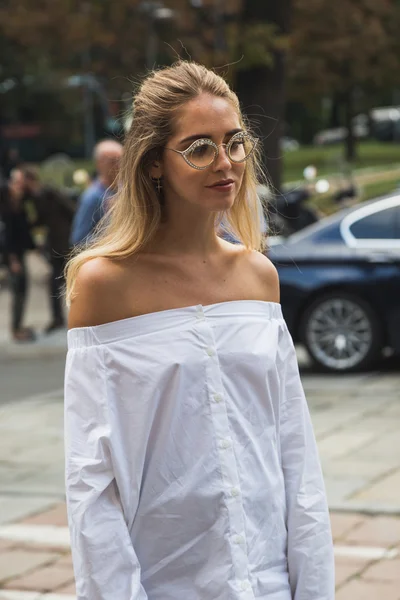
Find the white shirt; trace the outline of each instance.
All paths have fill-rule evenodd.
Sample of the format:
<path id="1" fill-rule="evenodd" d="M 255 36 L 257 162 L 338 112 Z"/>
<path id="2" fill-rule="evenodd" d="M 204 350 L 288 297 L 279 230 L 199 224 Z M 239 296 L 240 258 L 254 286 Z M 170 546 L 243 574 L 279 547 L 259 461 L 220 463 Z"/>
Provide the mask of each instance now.
<path id="1" fill-rule="evenodd" d="M 322 475 L 307 405 L 300 381 L 295 351 L 278 303 L 244 300 L 166 310 L 97 326 L 69 330 L 65 385 L 66 472 L 68 513 L 78 600 L 334 600 L 334 578 L 332 541 Z"/>

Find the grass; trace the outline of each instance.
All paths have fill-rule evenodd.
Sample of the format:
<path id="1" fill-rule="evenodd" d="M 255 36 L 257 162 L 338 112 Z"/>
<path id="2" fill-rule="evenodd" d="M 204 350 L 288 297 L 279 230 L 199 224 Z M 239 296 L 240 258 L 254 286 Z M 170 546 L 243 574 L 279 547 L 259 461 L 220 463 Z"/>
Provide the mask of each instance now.
<path id="1" fill-rule="evenodd" d="M 357 143 L 357 159 L 351 166 L 344 160 L 345 152 L 344 145 L 340 144 L 332 146 L 325 146 L 321 147 L 309 146 L 300 147 L 299 150 L 285 153 L 283 159 L 283 178 L 285 182 L 303 180 L 303 171 L 306 166 L 313 165 L 317 168 L 318 176 L 333 174 L 343 172 L 348 172 L 352 169 L 357 169 L 369 167 L 385 168 L 389 169 L 392 164 L 400 164 L 400 144 L 392 143 L 383 143 L 372 141 Z"/>

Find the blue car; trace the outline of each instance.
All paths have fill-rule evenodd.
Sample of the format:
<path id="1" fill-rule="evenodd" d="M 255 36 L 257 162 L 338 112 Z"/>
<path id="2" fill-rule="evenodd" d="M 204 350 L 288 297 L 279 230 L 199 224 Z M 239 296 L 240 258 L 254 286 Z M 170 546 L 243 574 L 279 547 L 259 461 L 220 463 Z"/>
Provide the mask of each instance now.
<path id="1" fill-rule="evenodd" d="M 347 208 L 285 239 L 273 241 L 267 253 L 278 269 L 281 283 L 281 299 L 284 315 L 294 340 L 304 344 L 314 362 L 323 370 L 342 373 L 365 369 L 372 366 L 388 349 L 390 353 L 400 353 L 400 192 L 393 195 Z"/>

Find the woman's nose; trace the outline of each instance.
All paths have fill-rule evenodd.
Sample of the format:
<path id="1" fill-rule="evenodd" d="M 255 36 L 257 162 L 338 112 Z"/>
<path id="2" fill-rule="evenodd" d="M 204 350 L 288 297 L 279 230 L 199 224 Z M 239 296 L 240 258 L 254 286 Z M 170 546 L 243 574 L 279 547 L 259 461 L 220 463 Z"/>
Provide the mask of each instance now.
<path id="1" fill-rule="evenodd" d="M 231 168 L 231 163 L 228 157 L 227 150 L 225 145 L 221 145 L 220 147 L 219 145 L 219 152 L 213 166 L 215 171 L 222 170 L 226 170 Z"/>

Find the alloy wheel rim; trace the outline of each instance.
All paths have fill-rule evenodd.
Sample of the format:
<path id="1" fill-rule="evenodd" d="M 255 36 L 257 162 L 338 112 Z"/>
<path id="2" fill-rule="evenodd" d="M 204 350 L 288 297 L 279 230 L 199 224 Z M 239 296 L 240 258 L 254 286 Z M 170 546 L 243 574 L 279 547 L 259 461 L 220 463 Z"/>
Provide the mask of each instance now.
<path id="1" fill-rule="evenodd" d="M 371 324 L 367 314 L 360 305 L 348 299 L 340 298 L 332 298 L 320 304 L 312 313 L 309 320 L 306 335 L 309 346 L 317 360 L 325 366 L 337 370 L 344 370 L 357 366 L 366 357 L 371 347 L 373 335 Z"/>

